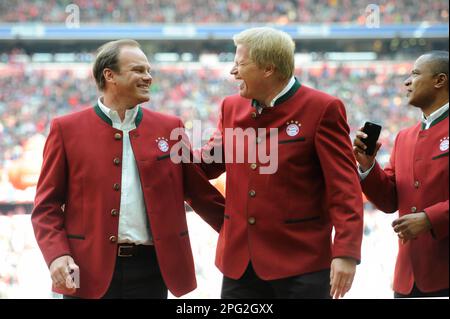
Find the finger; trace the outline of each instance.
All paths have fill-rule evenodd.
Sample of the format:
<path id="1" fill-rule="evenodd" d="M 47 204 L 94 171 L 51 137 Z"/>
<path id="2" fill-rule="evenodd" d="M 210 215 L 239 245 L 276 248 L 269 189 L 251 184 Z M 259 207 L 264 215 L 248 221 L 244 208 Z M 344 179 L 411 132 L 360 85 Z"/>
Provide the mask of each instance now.
<path id="1" fill-rule="evenodd" d="M 402 223 L 402 224 L 397 225 L 393 228 L 396 233 L 402 232 L 406 234 L 408 231 L 408 225 L 406 223 Z"/>
<path id="2" fill-rule="evenodd" d="M 56 271 L 55 278 L 58 285 L 61 286 L 65 287 L 65 284 L 67 276 L 70 276 L 67 263 L 57 268 Z"/>
<path id="3" fill-rule="evenodd" d="M 334 275 L 333 266 L 330 271 L 330 296 L 333 297 L 334 291 L 335 290 L 334 285 Z"/>
<path id="4" fill-rule="evenodd" d="M 365 150 L 367 148 L 366 144 L 362 142 L 362 141 L 357 138 L 356 137 L 353 144 L 360 149 Z"/>
<path id="5" fill-rule="evenodd" d="M 52 281 L 56 287 L 60 287 L 64 282 L 64 277 L 62 272 L 58 269 L 56 269 L 54 273 L 53 273 L 51 277 L 52 277 Z"/>
<path id="6" fill-rule="evenodd" d="M 340 293 L 341 287 L 342 286 L 341 283 L 342 276 L 338 274 L 336 275 L 335 275 L 332 282 L 331 293 L 332 294 L 330 294 L 332 298 L 338 299 Z"/>
<path id="7" fill-rule="evenodd" d="M 361 130 L 356 131 L 356 139 L 357 137 L 360 141 L 360 139 L 364 139 L 368 137 L 367 134 L 362 131 L 362 128 L 359 129 Z"/>
<path id="8" fill-rule="evenodd" d="M 330 295 L 333 299 L 337 289 L 337 279 L 338 279 L 336 274 L 332 266 L 330 274 Z"/>
<path id="9" fill-rule="evenodd" d="M 347 292 L 351 289 L 354 278 L 354 273 L 352 276 L 348 277 L 346 281 L 345 282 L 345 283 L 342 293 L 341 297 L 344 297 Z"/>
<path id="10" fill-rule="evenodd" d="M 365 150 L 357 146 L 354 146 L 353 149 L 355 155 L 366 155 L 365 152 Z"/>
<path id="11" fill-rule="evenodd" d="M 342 294 L 343 288 L 344 290 L 345 282 L 345 278 L 341 275 L 340 277 L 339 275 L 339 280 L 337 280 L 336 289 L 334 297 L 335 299 L 339 299 Z"/>
<path id="12" fill-rule="evenodd" d="M 399 224 L 403 222 L 404 220 L 404 218 L 402 217 L 400 217 L 396 219 L 392 222 L 391 226 L 392 225 L 393 228 L 394 226 Z"/>

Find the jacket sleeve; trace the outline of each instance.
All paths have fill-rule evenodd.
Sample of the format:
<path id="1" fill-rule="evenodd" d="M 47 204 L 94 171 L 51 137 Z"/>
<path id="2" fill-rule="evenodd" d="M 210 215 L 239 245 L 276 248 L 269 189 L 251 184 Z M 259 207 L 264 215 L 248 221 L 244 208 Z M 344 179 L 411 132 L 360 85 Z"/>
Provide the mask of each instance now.
<path id="1" fill-rule="evenodd" d="M 35 200 L 31 218 L 34 231 L 37 242 L 48 266 L 52 261 L 58 257 L 65 255 L 70 255 L 70 250 L 64 226 L 64 206 L 66 198 L 67 184 L 67 164 L 60 124 L 55 120 L 51 124 L 50 132 L 44 147 L 43 160 L 40 176 L 38 181 Z"/>
<path id="2" fill-rule="evenodd" d="M 225 170 L 225 159 L 223 141 L 223 114 L 224 106 L 226 99 L 222 103 L 217 127 L 215 131 L 206 144 L 200 149 L 194 151 L 194 155 L 199 163 L 201 168 L 209 179 L 213 179 L 219 177 Z"/>
<path id="3" fill-rule="evenodd" d="M 449 233 L 449 200 L 445 200 L 447 201 L 440 202 L 426 208 L 424 210 L 431 224 L 433 237 L 438 240 L 448 237 Z"/>
<path id="4" fill-rule="evenodd" d="M 185 199 L 195 212 L 214 229 L 219 232 L 223 224 L 225 204 L 225 200 L 221 193 L 210 183 L 206 175 L 199 164 L 192 161 L 192 152 L 188 138 L 184 133 L 182 139 L 183 147 L 188 149 L 189 157 L 184 157 L 182 162 L 183 168 L 183 183 Z M 184 126 L 180 121 L 180 127 Z"/>
<path id="5" fill-rule="evenodd" d="M 398 211 L 398 204 L 396 187 L 395 176 L 395 161 L 397 140 L 399 135 L 398 134 L 391 154 L 389 163 L 384 170 L 383 170 L 377 162 L 368 175 L 361 183 L 363 191 L 369 201 L 371 201 L 378 209 L 387 213 L 392 213 Z"/>
<path id="6" fill-rule="evenodd" d="M 349 129 L 346 119 L 345 108 L 341 101 L 335 99 L 329 103 L 323 113 L 316 131 L 315 139 L 316 149 L 320 162 L 325 182 L 326 194 L 326 205 L 330 218 L 335 230 L 332 253 L 333 258 L 340 257 L 350 257 L 356 259 L 359 264 L 361 257 L 361 246 L 363 231 L 363 212 L 362 193 L 356 166 L 356 161 L 353 154 L 351 143 L 349 136 Z"/>

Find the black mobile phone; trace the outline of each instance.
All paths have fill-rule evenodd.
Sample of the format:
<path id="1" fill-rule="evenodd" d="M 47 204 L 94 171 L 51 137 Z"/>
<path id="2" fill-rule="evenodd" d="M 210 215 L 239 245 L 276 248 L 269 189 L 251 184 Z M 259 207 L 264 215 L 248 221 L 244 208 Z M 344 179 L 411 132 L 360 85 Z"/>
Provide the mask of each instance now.
<path id="1" fill-rule="evenodd" d="M 380 125 L 370 122 L 366 122 L 362 131 L 368 135 L 368 137 L 364 139 L 360 139 L 367 147 L 365 151 L 366 154 L 370 156 L 374 154 L 376 146 L 376 143 L 379 137 L 381 130 L 382 127 Z"/>

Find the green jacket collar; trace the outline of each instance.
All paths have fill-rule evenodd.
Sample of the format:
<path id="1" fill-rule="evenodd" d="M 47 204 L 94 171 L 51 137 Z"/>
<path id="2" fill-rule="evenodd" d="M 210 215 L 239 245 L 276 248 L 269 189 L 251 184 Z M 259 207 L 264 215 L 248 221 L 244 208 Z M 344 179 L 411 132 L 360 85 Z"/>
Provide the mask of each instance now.
<path id="1" fill-rule="evenodd" d="M 276 100 L 273 106 L 276 106 L 286 101 L 296 93 L 297 91 L 301 86 L 301 85 L 297 79 L 296 77 L 295 80 L 294 85 L 290 88 L 288 92 L 287 92 Z M 253 99 L 251 103 L 252 107 L 261 107 L 261 105 L 258 101 Z"/>
<path id="2" fill-rule="evenodd" d="M 105 122 L 111 126 L 112 126 L 112 122 L 110 118 L 104 114 L 104 113 L 100 108 L 97 102 L 94 107 L 94 110 L 97 115 Z M 143 115 L 142 107 L 139 107 L 138 112 L 136 116 L 135 121 L 136 129 L 142 121 Z"/>

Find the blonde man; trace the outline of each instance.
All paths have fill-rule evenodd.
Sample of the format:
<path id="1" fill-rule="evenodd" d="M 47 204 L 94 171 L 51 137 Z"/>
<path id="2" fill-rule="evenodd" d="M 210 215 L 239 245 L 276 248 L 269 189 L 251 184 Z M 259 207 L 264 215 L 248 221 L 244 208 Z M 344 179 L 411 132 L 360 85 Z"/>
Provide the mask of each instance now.
<path id="1" fill-rule="evenodd" d="M 236 48 L 235 63 L 230 72 L 239 83 L 239 94 L 225 98 L 221 106 L 217 133 L 203 149 L 203 169 L 211 179 L 226 171 L 227 177 L 225 218 L 218 242 L 216 264 L 224 275 L 222 290 L 222 298 L 340 298 L 350 289 L 360 257 L 363 221 L 361 190 L 355 164 L 344 105 L 336 98 L 303 85 L 293 76 L 295 44 L 288 34 L 271 28 L 251 28 L 233 37 Z M 261 157 L 254 156 L 263 147 L 277 153 L 272 157 L 276 163 L 265 164 Z M 237 153 L 243 144 L 245 157 L 243 164 L 228 155 Z M 233 127 L 249 133 L 239 141 L 239 134 L 227 135 Z M 206 161 L 213 155 L 214 162 Z M 332 227 L 336 233 L 332 239 Z M 270 138 L 270 128 L 274 133 Z M 216 154 L 224 154 L 220 159 Z"/>

